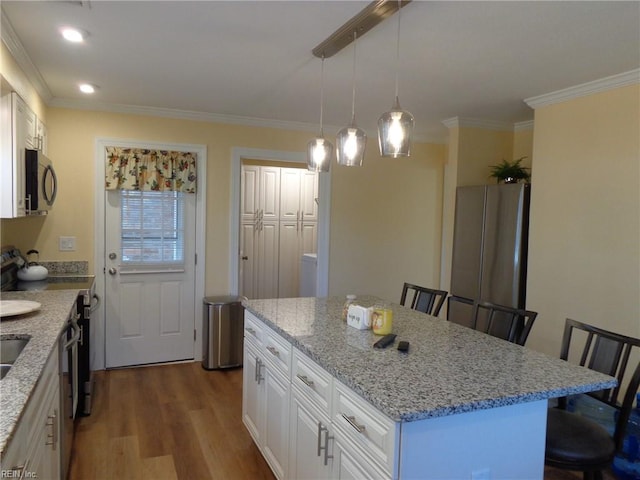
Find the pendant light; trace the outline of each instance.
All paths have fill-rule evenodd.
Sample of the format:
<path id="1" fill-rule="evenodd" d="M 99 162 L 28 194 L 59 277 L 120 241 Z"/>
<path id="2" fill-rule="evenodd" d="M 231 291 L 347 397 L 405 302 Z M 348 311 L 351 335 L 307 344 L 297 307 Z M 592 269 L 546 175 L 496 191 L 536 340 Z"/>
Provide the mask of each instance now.
<path id="1" fill-rule="evenodd" d="M 328 172 L 329 170 L 331 159 L 334 152 L 334 145 L 323 137 L 323 94 L 324 72 L 324 55 L 322 56 L 321 71 L 321 87 L 320 124 L 319 136 L 310 141 L 307 146 L 307 164 L 308 170 L 318 172 Z"/>
<path id="2" fill-rule="evenodd" d="M 352 90 L 352 117 L 350 125 L 340 130 L 337 135 L 336 144 L 337 161 L 339 165 L 350 166 L 361 166 L 365 151 L 367 137 L 365 131 L 357 127 L 355 120 L 355 103 L 356 83 L 355 79 L 356 67 L 356 47 L 357 31 L 353 32 L 353 67 Z"/>
<path id="3" fill-rule="evenodd" d="M 398 22 L 397 41 L 396 64 L 395 95 L 395 102 L 392 110 L 382 114 L 378 121 L 378 141 L 381 156 L 397 158 L 410 156 L 411 138 L 414 125 L 414 118 L 412 114 L 402 109 L 399 102 L 398 91 L 399 60 L 400 44 L 400 28 L 401 0 L 398 0 Z"/>

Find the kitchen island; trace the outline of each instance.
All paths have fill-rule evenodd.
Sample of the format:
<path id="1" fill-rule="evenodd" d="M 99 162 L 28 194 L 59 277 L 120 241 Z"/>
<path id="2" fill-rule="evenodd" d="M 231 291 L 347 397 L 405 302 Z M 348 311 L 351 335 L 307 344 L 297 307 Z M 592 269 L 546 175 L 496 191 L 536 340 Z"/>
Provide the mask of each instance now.
<path id="1" fill-rule="evenodd" d="M 393 304 L 395 344 L 383 350 L 372 348 L 378 338 L 369 330 L 355 330 L 340 320 L 344 298 L 254 299 L 245 303 L 245 377 L 243 405 L 243 420 L 278 478 L 303 478 L 315 455 L 304 456 L 299 451 L 305 440 L 295 413 L 301 408 L 317 421 L 317 455 L 328 470 L 320 475 L 336 478 L 352 475 L 391 478 L 502 478 L 541 479 L 543 475 L 547 400 L 566 395 L 610 388 L 616 384 L 615 379 L 476 331 Z M 277 379 L 282 399 L 277 411 L 269 401 L 269 372 L 274 372 L 272 386 Z M 265 405 L 254 403 L 252 378 L 259 386 L 261 377 L 265 377 Z M 373 297 L 358 297 L 360 305 L 370 306 L 382 300 Z M 400 340 L 410 341 L 409 353 L 399 352 L 395 347 Z M 279 425 L 273 418 L 280 414 Z M 303 373 L 298 366 L 309 367 Z M 265 412 L 260 421 L 260 408 Z"/>

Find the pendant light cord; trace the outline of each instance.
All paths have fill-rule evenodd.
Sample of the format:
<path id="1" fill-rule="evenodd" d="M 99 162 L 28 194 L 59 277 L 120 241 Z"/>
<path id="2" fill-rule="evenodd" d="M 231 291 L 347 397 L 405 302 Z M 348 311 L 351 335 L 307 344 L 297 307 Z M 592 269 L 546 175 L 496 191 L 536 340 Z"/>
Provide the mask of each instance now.
<path id="1" fill-rule="evenodd" d="M 354 30 L 353 37 L 353 61 L 352 84 L 352 124 L 355 124 L 355 109 L 356 87 L 356 50 L 357 30 Z"/>
<path id="2" fill-rule="evenodd" d="M 399 92 L 399 77 L 400 55 L 400 36 L 401 16 L 402 0 L 398 0 L 398 18 L 397 39 L 397 43 L 396 48 L 397 46 L 396 57 L 396 68 L 395 91 L 395 95 L 397 101 Z"/>
<path id="3" fill-rule="evenodd" d="M 320 117 L 320 137 L 323 137 L 323 110 L 324 100 L 323 102 L 324 94 L 324 63 L 325 57 L 323 53 L 321 61 L 321 94 Z"/>

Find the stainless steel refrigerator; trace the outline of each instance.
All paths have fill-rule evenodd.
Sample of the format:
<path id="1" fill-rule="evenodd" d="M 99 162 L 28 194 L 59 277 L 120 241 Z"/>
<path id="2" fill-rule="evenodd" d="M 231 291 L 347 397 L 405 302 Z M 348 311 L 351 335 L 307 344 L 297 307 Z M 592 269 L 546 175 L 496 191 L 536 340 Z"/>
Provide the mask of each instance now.
<path id="1" fill-rule="evenodd" d="M 530 189 L 530 184 L 502 184 L 496 185 L 461 187 L 457 188 L 450 294 L 474 300 L 484 301 L 512 307 L 525 308 Z M 462 324 L 466 324 L 471 315 L 471 306 L 452 303 L 448 318 Z"/>

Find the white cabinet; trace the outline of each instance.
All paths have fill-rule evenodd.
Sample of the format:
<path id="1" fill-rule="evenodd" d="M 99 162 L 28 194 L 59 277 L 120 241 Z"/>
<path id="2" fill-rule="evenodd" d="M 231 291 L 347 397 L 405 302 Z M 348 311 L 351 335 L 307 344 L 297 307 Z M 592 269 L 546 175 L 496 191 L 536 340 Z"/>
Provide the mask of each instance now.
<path id="1" fill-rule="evenodd" d="M 280 196 L 280 170 L 278 167 L 247 165 L 243 165 L 241 174 L 242 174 L 241 218 L 243 222 L 254 222 L 260 220 L 279 220 Z"/>
<path id="2" fill-rule="evenodd" d="M 317 253 L 317 223 L 318 213 L 316 200 L 318 193 L 317 173 L 306 170 L 293 168 L 282 168 L 281 173 L 280 218 L 279 280 L 278 291 L 281 298 L 299 296 L 299 281 L 301 257 L 303 253 Z"/>
<path id="3" fill-rule="evenodd" d="M 293 479 L 306 480 L 329 479 L 332 465 L 332 447 L 330 443 L 332 439 L 327 428 L 329 421 L 328 416 L 322 414 L 301 394 L 294 388 L 292 392 L 291 405 L 290 434 L 289 477 Z"/>
<path id="4" fill-rule="evenodd" d="M 317 174 L 301 168 L 284 168 L 272 166 L 242 165 L 241 179 L 240 272 L 240 294 L 253 299 L 299 296 L 299 269 L 302 253 L 315 253 L 317 249 L 317 203 L 318 185 Z"/>
<path id="5" fill-rule="evenodd" d="M 289 417 L 290 385 L 289 376 L 291 347 L 265 326 L 261 325 L 245 316 L 245 333 L 243 379 L 243 421 L 277 478 L 282 479 L 287 478 L 287 471 L 289 448 Z"/>
<path id="6" fill-rule="evenodd" d="M 26 215 L 25 204 L 25 182 L 25 149 L 39 149 L 46 153 L 47 143 L 47 129 L 43 123 L 16 92 L 8 92 L 0 98 L 0 122 L 3 126 L 0 141 L 0 169 L 3 173 L 0 177 L 0 218 L 7 218 L 20 217 Z"/>
<path id="7" fill-rule="evenodd" d="M 317 221 L 318 215 L 317 204 L 316 199 L 318 195 L 318 189 L 317 174 L 308 170 L 293 168 L 281 168 L 280 220 L 296 220 L 300 221 L 307 220 L 312 220 Z"/>
<path id="8" fill-rule="evenodd" d="M 0 167 L 2 174 L 0 178 L 0 217 L 6 218 L 25 216 L 25 148 L 32 148 L 35 135 L 36 121 L 35 115 L 23 100 L 14 92 L 9 92 L 1 98 L 0 103 L 2 129 Z"/>
<path id="9" fill-rule="evenodd" d="M 242 223 L 241 228 L 241 294 L 250 298 L 274 298 L 278 296 L 278 268 L 279 226 L 278 222 L 268 221 L 260 221 L 255 223 Z"/>
<path id="10" fill-rule="evenodd" d="M 36 144 L 34 148 L 42 151 L 43 154 L 47 155 L 48 151 L 48 131 L 46 125 L 38 118 L 36 122 L 36 133 L 35 142 Z"/>
<path id="11" fill-rule="evenodd" d="M 33 393 L 16 428 L 15 433 L 2 460 L 2 472 L 11 472 L 7 477 L 22 478 L 60 479 L 60 417 L 59 413 L 60 405 L 58 367 L 58 353 L 55 349 L 50 356 Z"/>
<path id="12" fill-rule="evenodd" d="M 343 479 L 393 479 L 397 449 L 395 424 L 377 411 L 335 379 L 326 371 L 301 352 L 292 348 L 288 342 L 249 312 L 245 310 L 245 354 L 243 378 L 243 421 L 277 478 L 289 478 L 298 480 Z"/>
<path id="13" fill-rule="evenodd" d="M 316 253 L 317 249 L 317 221 L 293 221 L 281 221 L 280 224 L 279 264 L 278 287 L 279 296 L 283 298 L 290 297 L 297 297 L 299 294 L 299 284 L 300 266 L 301 258 L 303 253 Z"/>
<path id="14" fill-rule="evenodd" d="M 279 167 L 242 166 L 241 231 L 240 271 L 241 285 L 241 294 L 250 298 L 273 298 L 278 296 L 278 256 L 279 234 L 278 215 L 279 217 L 280 176 Z"/>

